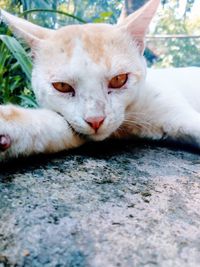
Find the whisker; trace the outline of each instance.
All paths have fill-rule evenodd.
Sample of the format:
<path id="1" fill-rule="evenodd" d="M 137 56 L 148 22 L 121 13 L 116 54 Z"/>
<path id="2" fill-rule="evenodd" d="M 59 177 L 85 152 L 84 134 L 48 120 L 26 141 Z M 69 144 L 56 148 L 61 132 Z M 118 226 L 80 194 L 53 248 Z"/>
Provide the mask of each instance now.
<path id="1" fill-rule="evenodd" d="M 152 123 L 139 119 L 140 120 L 135 120 L 131 119 L 133 120 L 126 119 L 123 121 L 127 122 L 140 124 L 141 123 L 145 124 L 150 126 L 151 124 Z"/>
<path id="2" fill-rule="evenodd" d="M 132 126 L 130 125 L 135 125 L 136 124 L 141 126 L 152 127 L 151 123 L 147 122 L 148 121 L 136 120 L 129 120 L 125 119 L 124 121 L 126 124 Z"/>
<path id="3" fill-rule="evenodd" d="M 132 127 L 137 129 L 140 130 L 141 130 L 142 127 L 144 129 L 147 130 L 150 128 L 144 125 L 143 125 L 139 124 L 141 125 L 135 124 L 126 124 L 125 122 L 124 126 L 132 126 Z"/>
<path id="4" fill-rule="evenodd" d="M 114 129 L 116 125 L 116 124 L 122 124 L 119 126 L 117 130 L 113 130 L 113 132 L 116 136 L 120 137 L 120 135 L 126 134 L 126 135 L 131 133 L 131 129 L 136 130 L 136 128 L 139 132 L 142 131 L 148 132 L 151 131 L 157 131 L 157 127 L 153 124 L 151 122 L 149 117 L 145 113 L 141 112 L 129 112 L 125 114 L 125 118 L 124 119 L 121 123 L 121 119 L 117 119 L 114 121 L 110 122 L 108 127 L 111 129 Z M 78 128 L 76 129 L 81 129 L 80 125 L 78 123 L 74 122 L 73 121 L 73 125 Z M 82 134 L 78 131 L 75 130 L 75 131 L 78 136 L 82 136 Z M 70 125 L 73 130 L 74 130 L 72 126 Z"/>
<path id="5" fill-rule="evenodd" d="M 146 113 L 142 112 L 137 112 L 133 111 L 135 112 L 125 112 L 126 115 L 136 115 L 137 114 L 142 115 L 146 115 Z"/>
<path id="6" fill-rule="evenodd" d="M 135 117 L 130 119 L 126 119 L 124 120 L 125 124 L 124 125 L 128 124 L 126 125 L 129 126 L 133 126 L 133 125 L 137 128 L 139 128 L 135 125 L 138 125 L 140 129 L 141 126 L 144 130 L 150 130 L 150 129 L 154 131 L 158 131 L 156 130 L 158 129 L 156 125 L 154 125 L 150 122 L 142 119 L 141 117 L 136 117 L 135 115 Z"/>

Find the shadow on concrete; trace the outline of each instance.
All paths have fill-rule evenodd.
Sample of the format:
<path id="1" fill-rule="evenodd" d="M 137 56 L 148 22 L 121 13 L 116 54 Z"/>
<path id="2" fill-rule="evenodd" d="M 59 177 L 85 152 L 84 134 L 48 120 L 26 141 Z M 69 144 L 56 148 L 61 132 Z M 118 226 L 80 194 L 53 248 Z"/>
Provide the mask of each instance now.
<path id="1" fill-rule="evenodd" d="M 133 154 L 139 151 L 147 149 L 154 149 L 163 147 L 173 151 L 183 151 L 196 154 L 200 154 L 200 150 L 192 146 L 179 143 L 171 141 L 158 141 L 135 139 L 137 140 L 111 140 L 99 142 L 94 142 L 88 143 L 79 148 L 73 150 L 61 152 L 53 154 L 45 155 L 35 155 L 30 157 L 14 159 L 7 162 L 2 163 L 0 167 L 0 173 L 6 172 L 7 173 L 14 173 L 18 171 L 22 172 L 27 170 L 27 168 L 31 170 L 37 169 L 37 168 L 42 166 L 44 167 L 48 165 L 51 161 L 55 159 L 60 160 L 66 159 L 69 157 L 77 156 L 90 157 L 98 159 L 108 159 L 114 156 L 121 155 L 132 152 Z"/>

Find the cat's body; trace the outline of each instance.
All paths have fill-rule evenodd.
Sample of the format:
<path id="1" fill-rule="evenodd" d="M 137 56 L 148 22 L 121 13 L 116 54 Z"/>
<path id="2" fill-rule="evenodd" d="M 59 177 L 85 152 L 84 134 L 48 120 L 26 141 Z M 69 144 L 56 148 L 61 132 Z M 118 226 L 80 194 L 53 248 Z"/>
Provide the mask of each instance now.
<path id="1" fill-rule="evenodd" d="M 127 122 L 124 123 L 122 132 L 119 129 L 119 137 L 135 135 L 141 137 L 149 138 L 154 140 L 171 139 L 183 142 L 192 145 L 197 145 L 195 140 L 192 138 L 196 128 L 198 128 L 198 122 L 200 118 L 200 92 L 199 88 L 200 78 L 200 68 L 191 67 L 189 68 L 151 69 L 147 69 L 147 74 L 146 81 L 142 87 L 140 93 L 137 97 L 137 101 L 128 107 L 126 114 Z"/>
<path id="2" fill-rule="evenodd" d="M 200 147 L 200 68 L 172 69 L 158 70 L 148 69 L 146 78 L 146 67 L 143 57 L 145 32 L 159 4 L 159 0 L 151 0 L 147 5 L 117 25 L 97 24 L 90 24 L 78 26 L 68 26 L 56 31 L 48 30 L 16 18 L 2 11 L 3 18 L 11 25 L 15 32 L 25 39 L 33 49 L 35 57 L 32 82 L 37 99 L 42 108 L 37 110 L 25 109 L 12 106 L 0 106 L 0 146 L 2 151 L 0 155 L 1 159 L 22 155 L 55 152 L 79 146 L 89 140 L 99 141 L 110 137 L 121 138 L 136 136 L 159 140 L 168 138 L 185 142 Z"/>
<path id="3" fill-rule="evenodd" d="M 147 84 L 151 84 L 154 88 L 158 88 L 159 91 L 163 91 L 167 93 L 167 95 L 173 99 L 175 98 L 175 94 L 179 92 L 181 95 L 181 97 L 185 98 L 189 105 L 191 105 L 196 111 L 200 112 L 200 89 L 199 85 L 200 79 L 200 69 L 197 67 L 188 67 L 186 68 L 179 68 L 157 69 L 148 69 L 147 74 Z"/>

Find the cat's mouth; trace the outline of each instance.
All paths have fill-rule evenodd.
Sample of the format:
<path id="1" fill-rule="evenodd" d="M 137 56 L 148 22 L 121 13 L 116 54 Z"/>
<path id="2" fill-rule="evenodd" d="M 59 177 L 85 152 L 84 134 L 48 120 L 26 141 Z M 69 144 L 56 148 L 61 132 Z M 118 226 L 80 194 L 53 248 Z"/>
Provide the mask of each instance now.
<path id="1" fill-rule="evenodd" d="M 100 141 L 104 140 L 110 136 L 111 135 L 106 135 L 105 133 L 101 133 L 101 134 L 97 132 L 93 134 L 85 134 L 81 132 L 76 130 L 71 123 L 69 123 L 66 119 L 66 121 L 68 124 L 73 133 L 81 138 L 82 138 L 89 141 Z"/>
<path id="2" fill-rule="evenodd" d="M 73 124 L 68 123 L 70 122 L 66 120 L 66 121 L 68 124 L 73 133 L 74 134 L 82 138 L 87 139 L 87 135 L 80 132 L 75 129 L 72 125 Z"/>
<path id="3" fill-rule="evenodd" d="M 84 139 L 86 140 L 90 140 L 93 138 L 91 137 L 92 135 L 82 133 L 82 132 L 76 130 L 69 121 L 66 120 L 66 121 L 68 124 L 74 135 L 80 136 L 79 137 Z"/>
<path id="4" fill-rule="evenodd" d="M 86 139 L 87 136 L 86 135 L 82 133 L 77 131 L 72 125 L 64 116 L 65 115 L 63 115 L 59 112 L 57 112 L 59 115 L 63 117 L 63 118 L 67 123 L 70 129 L 72 130 L 73 134 L 79 136 L 81 138 Z"/>

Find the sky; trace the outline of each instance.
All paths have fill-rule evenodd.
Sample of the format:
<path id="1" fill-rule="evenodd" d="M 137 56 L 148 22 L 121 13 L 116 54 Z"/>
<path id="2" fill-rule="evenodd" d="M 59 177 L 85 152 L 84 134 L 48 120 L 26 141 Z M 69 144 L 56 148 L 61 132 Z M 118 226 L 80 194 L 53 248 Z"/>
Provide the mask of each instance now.
<path id="1" fill-rule="evenodd" d="M 191 14 L 192 17 L 200 17 L 200 1 L 198 0 L 196 0 L 193 7 Z M 185 0 L 182 1 L 184 2 Z"/>
<path id="2" fill-rule="evenodd" d="M 200 0 L 196 0 L 194 3 L 193 7 L 191 11 L 190 16 L 192 18 L 200 17 Z M 187 1 L 188 0 L 183 0 L 179 1 L 179 16 L 182 16 L 184 14 L 185 8 Z"/>

